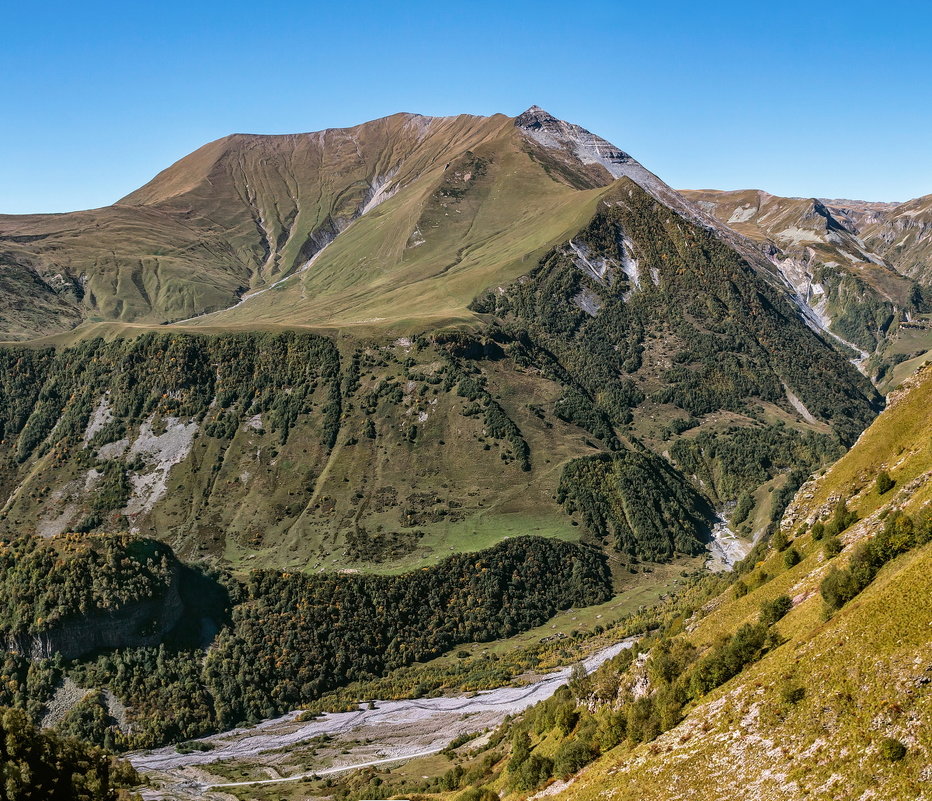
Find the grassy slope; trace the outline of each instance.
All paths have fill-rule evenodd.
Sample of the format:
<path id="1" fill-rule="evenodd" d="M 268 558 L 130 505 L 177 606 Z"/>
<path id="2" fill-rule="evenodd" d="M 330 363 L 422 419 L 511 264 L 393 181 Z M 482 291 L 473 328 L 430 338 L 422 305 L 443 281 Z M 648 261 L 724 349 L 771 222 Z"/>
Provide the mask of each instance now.
<path id="1" fill-rule="evenodd" d="M 166 169 L 148 184 L 110 207 L 60 215 L 0 215 L 0 233 L 11 258 L 34 267 L 41 276 L 64 275 L 84 283 L 83 313 L 88 322 L 103 320 L 160 323 L 231 306 L 241 291 L 262 286 L 296 269 L 312 255 L 305 249 L 312 236 L 345 224 L 363 207 L 378 179 L 394 173 L 398 182 L 414 182 L 446 157 L 476 145 L 504 124 L 506 117 L 453 117 L 430 121 L 415 115 L 399 114 L 348 129 L 278 137 L 235 135 L 208 144 Z M 52 332 L 39 327 L 32 335 Z"/>
<path id="2" fill-rule="evenodd" d="M 444 362 L 435 349 L 413 350 L 400 339 L 391 343 L 384 337 L 363 343 L 354 333 L 336 333 L 344 368 L 355 350 L 388 361 L 384 366 L 364 369 L 360 389 L 343 410 L 340 435 L 332 452 L 321 446 L 319 411 L 326 402 L 326 387 L 317 387 L 314 410 L 299 419 L 286 445 L 278 445 L 275 433 L 256 430 L 243 418 L 229 441 L 199 434 L 189 458 L 172 468 L 167 492 L 152 512 L 132 521 L 142 534 L 167 538 L 182 556 L 213 556 L 240 568 L 261 567 L 313 570 L 351 569 L 399 572 L 429 563 L 450 552 L 485 548 L 504 537 L 532 533 L 576 540 L 581 532 L 554 500 L 565 463 L 601 449 L 583 429 L 560 420 L 555 412 L 565 387 L 536 367 L 522 367 L 511 359 L 481 361 L 491 391 L 530 447 L 532 469 L 528 473 L 502 461 L 502 443 L 487 441 L 481 417 L 464 417 L 465 399 L 424 381 L 408 382 L 402 362 L 414 358 L 417 373 L 434 374 Z M 487 163 L 484 173 L 467 183 L 465 165 L 451 165 L 455 181 L 448 175 L 420 209 L 422 216 L 471 214 L 464 226 L 474 233 L 496 217 L 503 202 L 517 209 L 517 200 L 505 192 L 515 181 L 510 165 L 531 165 L 524 178 L 548 182 L 549 201 L 572 196 L 574 214 L 606 192 L 641 198 L 645 194 L 625 179 L 604 190 L 573 190 L 545 176 L 515 144 L 509 128 L 492 140 L 492 150 L 477 145 L 475 155 Z M 42 521 L 58 521 L 70 502 L 54 490 L 69 480 L 81 485 L 90 465 L 49 453 L 19 470 L 20 490 L 4 510 L 7 524 L 18 530 Z M 634 376 L 646 394 L 662 389 L 679 342 L 665 328 L 670 316 L 662 312 L 651 320 L 643 368 Z M 752 400 L 738 413 L 712 412 L 684 437 L 734 424 L 780 421 L 807 428 L 792 411 Z M 649 404 L 637 414 L 635 430 L 659 453 L 670 447 L 664 424 L 683 414 L 668 404 Z M 659 285 L 646 281 L 637 298 L 664 297 L 673 267 L 691 248 L 671 240 L 666 251 L 655 259 Z M 372 415 L 377 437 L 361 436 L 366 422 L 359 399 L 388 378 L 404 387 L 400 401 L 381 400 Z M 699 286 L 718 287 L 704 259 L 690 260 L 695 272 L 677 281 L 688 286 L 669 301 L 680 312 Z M 408 202 L 403 191 L 349 227 L 343 236 L 363 235 Z M 831 362 L 830 370 L 855 374 L 842 358 L 816 342 L 807 328 L 781 304 L 784 320 Z M 86 326 L 86 333 L 126 339 L 146 329 L 143 325 Z M 313 270 L 242 306 L 241 311 L 318 277 Z M 418 519 L 404 519 L 403 511 L 428 492 L 436 498 Z M 754 330 L 754 322 L 738 300 L 730 321 Z M 663 206 L 659 207 L 667 238 L 683 232 Z M 737 265 L 727 284 L 758 287 Z M 333 285 L 349 293 L 360 276 L 334 276 Z M 220 314 L 191 327 L 200 333 L 218 331 Z M 515 260 L 513 269 L 528 273 L 538 262 Z M 384 546 L 393 552 L 368 559 L 358 555 Z M 77 507 L 61 527 L 75 526 L 83 517 Z M 341 257 L 341 238 L 323 256 Z M 442 275 L 422 280 L 438 288 L 445 284 Z M 439 254 L 461 238 L 437 243 Z M 48 344 L 66 344 L 69 336 L 47 339 Z M 471 297 L 463 277 L 461 304 Z M 413 442 L 409 435 L 412 422 L 419 428 Z M 378 500 L 387 493 L 394 496 L 390 505 Z M 322 256 L 314 268 L 330 269 Z M 544 419 L 531 412 L 532 405 L 543 410 Z"/>
<path id="3" fill-rule="evenodd" d="M 3 338 L 16 341 L 29 339 L 39 333 L 45 334 L 70 329 L 81 321 L 81 316 L 76 300 L 67 294 L 58 292 L 25 264 L 0 249 L 0 328 Z"/>
<path id="4" fill-rule="evenodd" d="M 587 768 L 560 798 L 584 799 L 636 797 L 661 801 L 691 797 L 711 800 L 744 797 L 767 799 L 822 798 L 857 799 L 872 790 L 889 799 L 921 798 L 932 746 L 929 723 L 932 718 L 932 696 L 928 688 L 928 645 L 932 614 L 932 545 L 908 552 L 885 566 L 868 588 L 826 622 L 817 588 L 827 568 L 820 547 L 806 534 L 793 543 L 805 556 L 801 563 L 787 571 L 779 554 L 772 554 L 745 580 L 751 583 L 763 570 L 775 577 L 741 599 L 727 591 L 688 636 L 695 644 L 706 644 L 756 618 L 761 602 L 786 594 L 794 598 L 794 609 L 777 627 L 788 641 L 706 698 L 680 725 L 650 743 L 632 750 L 622 745 Z M 842 537 L 848 547 L 837 560 L 845 562 L 852 543 L 870 535 L 880 527 L 879 512 L 895 506 L 912 512 L 932 501 L 932 423 L 927 412 L 932 395 L 932 371 L 927 369 L 911 380 L 909 389 L 868 429 L 856 446 L 820 479 L 802 489 L 790 514 L 790 528 L 833 504 L 836 497 L 851 497 L 861 519 Z M 878 742 L 888 735 L 902 740 L 910 751 L 901 763 L 888 763 L 877 754 Z M 886 465 L 898 486 L 880 497 L 869 480 Z M 805 689 L 804 699 L 795 705 L 783 701 L 779 688 L 788 683 Z"/>
<path id="5" fill-rule="evenodd" d="M 112 321 L 159 324 L 234 306 L 239 294 L 263 288 L 299 270 L 326 239 L 341 231 L 311 271 L 250 300 L 244 307 L 196 321 L 195 325 L 223 327 L 278 325 L 352 326 L 387 321 L 402 329 L 473 318 L 465 308 L 480 289 L 523 272 L 520 265 L 537 257 L 591 211 L 598 191 L 577 189 L 553 178 L 524 152 L 522 136 L 506 116 L 430 118 L 398 114 L 351 128 L 288 136 L 230 136 L 201 147 L 113 206 L 61 215 L 0 216 L 0 231 L 10 262 L 31 266 L 46 280 L 58 274 L 83 283 L 84 296 L 64 317 L 66 326 L 75 325 L 78 310 L 87 322 Z M 473 151 L 487 162 L 485 175 L 461 168 L 471 191 L 459 200 L 437 193 Z M 40 316 L 24 329 L 22 310 L 18 326 L 12 318 L 4 339 L 54 334 L 58 327 Z M 366 204 L 382 183 L 390 189 L 387 202 L 375 209 Z M 607 183 L 610 179 L 578 164 L 588 187 Z M 25 277 L 8 268 L 7 274 L 25 294 Z"/>
<path id="6" fill-rule="evenodd" d="M 412 184 L 354 223 L 325 250 L 310 269 L 240 307 L 205 318 L 196 325 L 305 324 L 336 327 L 390 324 L 394 329 L 422 328 L 444 322 L 476 319 L 466 308 L 480 289 L 513 279 L 527 271 L 551 245 L 570 237 L 590 217 L 604 189 L 577 190 L 552 180 L 521 148 L 521 143 L 510 121 L 474 148 L 475 154 L 488 162 L 485 174 L 465 181 L 463 198 L 454 201 L 439 194 L 446 180 L 444 164 L 437 163 Z M 415 246 L 410 240 L 416 230 L 425 241 Z M 453 160 L 448 170 L 470 171 Z"/>
<path id="7" fill-rule="evenodd" d="M 322 446 L 320 410 L 327 401 L 327 386 L 317 388 L 313 413 L 300 416 L 284 446 L 276 432 L 240 424 L 231 440 L 198 434 L 188 457 L 172 468 L 166 493 L 153 510 L 134 521 L 140 533 L 168 539 L 181 555 L 221 557 L 234 566 L 316 570 L 352 569 L 396 573 L 435 562 L 453 551 L 473 551 L 488 547 L 508 536 L 534 534 L 577 541 L 582 533 L 554 499 L 564 463 L 595 451 L 584 431 L 547 413 L 545 421 L 529 411 L 528 403 L 551 409 L 562 388 L 533 370 L 520 370 L 493 362 L 483 363 L 491 391 L 527 441 L 532 455 L 530 472 L 501 459 L 507 444 L 485 435 L 482 416 L 463 416 L 468 400 L 427 381 L 407 381 L 402 361 L 414 358 L 416 372 L 431 377 L 443 363 L 435 349 L 414 350 L 400 343 L 367 349 L 385 365 L 363 368 L 358 391 L 345 401 L 339 437 L 331 453 Z M 7 530 L 30 530 L 69 513 L 65 526 L 75 526 L 85 513 L 85 492 L 74 500 L 68 487 L 83 486 L 88 468 L 78 446 L 37 456 L 18 471 L 19 489 L 4 506 L 3 524 Z M 387 379 L 401 386 L 399 402 L 383 396 L 374 415 L 375 439 L 364 436 L 363 398 Z M 381 546 L 396 535 L 404 544 L 391 554 Z M 415 442 L 408 437 L 412 423 L 419 428 Z M 362 537 L 355 552 L 350 547 L 353 536 Z M 415 510 L 414 518 L 404 518 L 407 509 Z M 64 495 L 44 489 L 65 488 Z"/>

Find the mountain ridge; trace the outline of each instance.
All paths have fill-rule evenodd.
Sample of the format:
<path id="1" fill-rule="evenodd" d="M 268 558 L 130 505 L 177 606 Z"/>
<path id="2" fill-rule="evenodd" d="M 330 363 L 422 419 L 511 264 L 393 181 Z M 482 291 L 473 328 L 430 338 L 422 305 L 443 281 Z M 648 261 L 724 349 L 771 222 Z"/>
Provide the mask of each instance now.
<path id="1" fill-rule="evenodd" d="M 624 151 L 591 132 L 534 106 L 516 117 L 461 115 L 437 118 L 403 112 L 354 126 L 301 134 L 233 134 L 210 142 L 167 168 L 110 207 L 61 215 L 0 216 L 0 257 L 22 286 L 36 285 L 14 309 L 0 308 L 0 324 L 6 321 L 6 339 L 26 339 L 69 329 L 76 321 L 163 324 L 177 321 L 204 326 L 195 318 L 210 314 L 212 323 L 227 326 L 296 325 L 388 325 L 401 323 L 411 303 L 385 293 L 375 270 L 390 272 L 389 283 L 412 280 L 425 299 L 410 316 L 417 326 L 471 318 L 466 309 L 471 298 L 499 279 L 512 280 L 526 263 L 568 235 L 601 191 L 625 175 L 679 214 L 715 232 L 777 284 L 784 279 L 762 248 L 677 192 Z M 350 250 L 371 256 L 367 275 L 345 251 L 327 271 L 334 254 L 322 252 L 356 222 L 399 194 L 380 231 L 352 232 Z M 232 312 L 243 299 L 275 288 L 283 293 L 252 314 L 244 318 Z M 478 147 L 486 180 L 465 166 L 459 184 L 445 175 Z M 32 326 L 24 325 L 22 308 L 32 297 Z M 440 218 L 467 214 L 468 228 Z M 439 226 L 442 243 L 420 229 Z M 303 275 L 317 256 L 319 277 Z M 353 319 L 346 314 L 357 305 L 368 312 Z M 451 288 L 436 286 L 438 268 Z M 495 219 L 508 221 L 506 234 L 496 228 Z M 307 296 L 330 296 L 308 307 Z M 471 201 L 455 205 L 470 189 Z"/>

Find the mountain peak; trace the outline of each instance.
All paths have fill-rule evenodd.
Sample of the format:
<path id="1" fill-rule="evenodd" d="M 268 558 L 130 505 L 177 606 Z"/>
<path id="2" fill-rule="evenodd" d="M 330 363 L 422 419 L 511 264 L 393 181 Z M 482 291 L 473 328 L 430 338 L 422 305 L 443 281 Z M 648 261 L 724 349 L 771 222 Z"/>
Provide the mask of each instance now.
<path id="1" fill-rule="evenodd" d="M 632 160 L 630 156 L 610 143 L 578 125 L 557 118 L 539 106 L 532 105 L 529 109 L 514 119 L 514 125 L 526 136 L 551 149 L 567 151 L 573 154 L 585 164 L 597 163 L 602 164 L 615 179 L 624 173 L 617 168 Z"/>
<path id="2" fill-rule="evenodd" d="M 515 126 L 520 128 L 537 127 L 541 127 L 546 123 L 560 121 L 544 109 L 537 105 L 533 105 L 515 118 Z"/>

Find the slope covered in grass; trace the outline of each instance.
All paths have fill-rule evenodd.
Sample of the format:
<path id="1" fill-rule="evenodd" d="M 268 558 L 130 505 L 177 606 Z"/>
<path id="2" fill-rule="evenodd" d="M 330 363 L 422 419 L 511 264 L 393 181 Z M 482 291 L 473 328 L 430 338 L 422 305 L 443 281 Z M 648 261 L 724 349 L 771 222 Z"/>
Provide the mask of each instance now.
<path id="1" fill-rule="evenodd" d="M 493 737 L 494 759 L 468 781 L 518 801 L 546 788 L 546 797 L 588 800 L 641 798 L 653 800 L 754 798 L 785 801 L 808 798 L 922 798 L 927 789 L 932 711 L 932 666 L 929 661 L 932 583 L 932 466 L 927 413 L 932 371 L 927 368 L 914 377 L 847 454 L 830 469 L 803 486 L 768 545 L 759 547 L 722 594 L 646 635 L 637 646 L 588 676 L 576 675 L 569 687 Z"/>
<path id="2" fill-rule="evenodd" d="M 681 724 L 636 749 L 623 744 L 586 769 L 561 797 L 675 799 L 686 797 L 788 799 L 823 797 L 854 800 L 876 791 L 882 798 L 920 798 L 927 788 L 932 712 L 929 647 L 932 618 L 932 544 L 919 545 L 885 562 L 865 588 L 834 613 L 819 589 L 831 568 L 848 564 L 862 542 L 872 542 L 896 514 L 904 512 L 927 525 L 932 486 L 928 406 L 932 374 L 927 368 L 911 381 L 845 457 L 801 491 L 784 520 L 783 530 L 790 541 L 783 552 L 774 548 L 740 580 L 746 595 L 731 588 L 680 636 L 703 650 L 745 623 L 755 621 L 763 605 L 785 596 L 792 600 L 791 611 L 776 624 L 782 643 L 692 708 Z M 823 540 L 813 540 L 812 523 L 831 522 L 830 510 L 843 498 L 860 519 L 841 532 L 841 555 L 827 557 Z M 880 495 L 875 476 L 884 468 L 894 477 L 895 485 Z M 802 560 L 788 568 L 787 550 L 796 550 Z M 808 521 L 810 530 L 798 534 L 799 521 Z"/>

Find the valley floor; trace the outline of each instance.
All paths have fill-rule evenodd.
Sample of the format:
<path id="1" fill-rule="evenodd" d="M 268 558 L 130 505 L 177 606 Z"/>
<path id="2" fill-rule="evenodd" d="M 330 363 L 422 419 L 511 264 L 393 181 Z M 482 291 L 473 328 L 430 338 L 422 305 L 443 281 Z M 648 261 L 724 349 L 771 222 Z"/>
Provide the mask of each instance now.
<path id="1" fill-rule="evenodd" d="M 570 679 L 571 666 L 554 672 L 531 677 L 518 686 L 508 686 L 467 695 L 378 702 L 357 711 L 327 714 L 316 720 L 301 722 L 298 710 L 248 729 L 240 728 L 202 740 L 210 750 L 181 753 L 173 746 L 130 756 L 131 763 L 160 789 L 144 792 L 146 799 L 222 797 L 216 791 L 248 786 L 293 781 L 434 754 L 446 748 L 454 737 L 495 728 L 508 716 L 516 714 L 549 697 Z M 600 650 L 583 661 L 588 672 L 635 643 L 630 638 Z"/>

